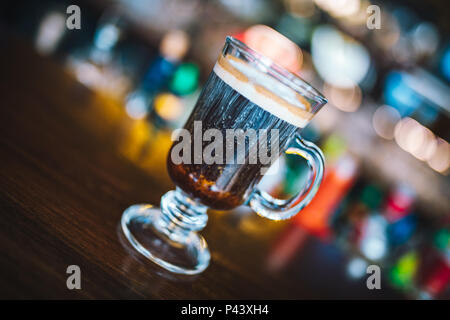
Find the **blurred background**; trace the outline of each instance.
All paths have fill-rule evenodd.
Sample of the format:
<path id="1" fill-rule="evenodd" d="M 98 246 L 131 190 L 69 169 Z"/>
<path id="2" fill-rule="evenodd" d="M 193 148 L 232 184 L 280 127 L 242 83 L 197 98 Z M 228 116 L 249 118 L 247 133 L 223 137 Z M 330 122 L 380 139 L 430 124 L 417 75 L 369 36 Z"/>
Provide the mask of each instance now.
<path id="1" fill-rule="evenodd" d="M 236 228 L 252 237 L 263 237 L 274 228 L 276 235 L 266 251 L 268 271 L 276 273 L 289 272 L 300 285 L 318 286 L 333 293 L 336 298 L 346 296 L 338 292 L 342 282 L 365 281 L 367 265 L 378 264 L 383 270 L 383 285 L 391 289 L 395 297 L 418 299 L 450 299 L 450 181 L 448 176 L 450 164 L 450 13 L 446 1 L 292 0 L 218 0 L 212 1 L 192 0 L 44 1 L 2 1 L 0 23 L 31 44 L 38 53 L 57 61 L 73 78 L 96 93 L 103 101 L 102 115 L 111 123 L 121 123 L 116 147 L 119 153 L 147 172 L 155 182 L 170 186 L 165 164 L 172 129 L 181 127 L 192 109 L 204 83 L 228 35 L 232 35 L 272 58 L 313 85 L 327 97 L 328 102 L 303 132 L 304 137 L 320 146 L 326 156 L 326 173 L 318 194 L 302 213 L 278 227 L 276 222 L 250 218 L 256 216 L 244 207 L 230 213 L 211 213 L 231 215 Z M 303 184 L 308 167 L 296 157 L 280 159 L 282 170 L 262 180 L 263 188 L 279 196 L 291 194 Z M 81 29 L 70 30 L 66 27 L 67 7 L 75 2 L 81 9 Z M 314 278 L 315 271 L 326 266 L 339 268 L 341 277 Z M 279 41 L 273 29 L 295 42 L 300 49 L 273 45 Z M 371 29 L 370 16 L 377 13 L 372 4 L 380 9 L 380 29 Z M 101 127 L 103 120 L 97 115 L 90 119 Z M 308 254 L 319 257 L 314 263 L 305 261 Z"/>

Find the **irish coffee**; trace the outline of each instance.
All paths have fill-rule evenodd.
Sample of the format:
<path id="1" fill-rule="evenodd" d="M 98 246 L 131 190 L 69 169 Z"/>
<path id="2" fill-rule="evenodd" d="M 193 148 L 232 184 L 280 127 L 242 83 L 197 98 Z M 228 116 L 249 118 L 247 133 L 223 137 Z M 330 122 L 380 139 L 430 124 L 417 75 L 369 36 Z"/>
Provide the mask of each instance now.
<path id="1" fill-rule="evenodd" d="M 192 113 L 184 127 L 194 136 L 195 121 L 201 121 L 202 134 L 209 129 L 219 129 L 222 133 L 224 146 L 231 141 L 225 140 L 227 129 L 255 130 L 258 142 L 261 138 L 261 128 L 267 131 L 267 156 L 276 158 L 288 147 L 298 130 L 306 126 L 313 115 L 307 100 L 293 89 L 247 63 L 232 56 L 228 55 L 220 57 L 203 89 L 199 99 Z M 224 155 L 221 163 L 206 164 L 196 162 L 192 153 L 189 163 L 175 163 L 172 158 L 172 147 L 167 160 L 169 175 L 176 185 L 189 195 L 211 208 L 226 210 L 231 209 L 245 202 L 251 192 L 262 177 L 261 169 L 270 165 L 257 157 L 256 162 L 250 160 L 252 153 L 257 152 L 257 146 L 246 136 L 245 147 L 240 148 L 238 139 L 232 141 L 234 150 L 241 152 L 234 155 L 233 162 Z M 271 154 L 273 141 L 270 133 L 275 128 L 278 133 L 277 140 L 278 146 L 276 155 Z M 212 142 L 202 141 L 202 149 Z M 244 159 L 244 163 L 235 160 L 238 156 Z"/>

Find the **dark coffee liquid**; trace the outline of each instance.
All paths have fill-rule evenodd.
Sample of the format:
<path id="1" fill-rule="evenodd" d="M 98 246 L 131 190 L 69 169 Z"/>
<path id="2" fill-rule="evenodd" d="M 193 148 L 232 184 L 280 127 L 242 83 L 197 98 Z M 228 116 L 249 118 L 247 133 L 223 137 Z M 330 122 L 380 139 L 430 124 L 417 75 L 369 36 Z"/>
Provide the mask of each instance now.
<path id="1" fill-rule="evenodd" d="M 190 131 L 192 138 L 194 134 L 194 121 L 202 121 L 202 131 L 212 128 L 222 131 L 225 143 L 225 129 L 241 129 L 246 130 L 251 128 L 256 130 L 263 129 L 279 129 L 279 151 L 285 150 L 299 128 L 266 111 L 243 96 L 227 84 L 213 72 L 212 72 L 193 111 L 184 128 Z M 251 147 L 246 142 L 244 164 L 231 163 L 217 164 L 194 164 L 193 155 L 190 164 L 174 164 L 171 159 L 172 146 L 167 161 L 169 175 L 176 185 L 188 194 L 210 207 L 216 209 L 228 210 L 241 205 L 262 177 L 261 168 L 267 165 L 258 160 L 256 164 L 249 164 L 249 151 Z M 268 139 L 268 155 L 270 155 L 270 134 Z M 203 145 L 203 150 L 211 142 L 205 141 Z M 238 151 L 236 139 L 234 149 Z"/>

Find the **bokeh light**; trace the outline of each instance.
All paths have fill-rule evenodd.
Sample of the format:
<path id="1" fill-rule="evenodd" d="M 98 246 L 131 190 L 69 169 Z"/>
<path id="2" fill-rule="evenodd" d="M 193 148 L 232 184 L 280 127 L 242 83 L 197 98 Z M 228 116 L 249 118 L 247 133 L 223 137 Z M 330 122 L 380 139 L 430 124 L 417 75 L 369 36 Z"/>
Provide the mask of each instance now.
<path id="1" fill-rule="evenodd" d="M 419 160 L 426 161 L 432 169 L 441 173 L 445 173 L 448 169 L 450 164 L 450 152 L 448 142 L 434 135 L 432 131 L 422 125 L 412 118 L 406 117 L 397 123 L 394 132 L 395 140 L 400 147 L 414 156 Z"/>
<path id="2" fill-rule="evenodd" d="M 383 105 L 376 109 L 373 115 L 372 120 L 373 127 L 376 133 L 381 137 L 385 139 L 392 140 L 394 137 L 394 133 L 395 127 L 401 117 L 398 111 L 390 106 L 386 105 Z"/>
<path id="3" fill-rule="evenodd" d="M 415 120 L 409 117 L 406 117 L 396 124 L 394 132 L 395 139 L 398 145 L 404 150 L 412 154 L 418 151 L 426 142 L 426 136 L 425 131 L 423 126 Z"/>
<path id="4" fill-rule="evenodd" d="M 450 166 L 450 147 L 447 141 L 444 140 L 440 138 L 438 138 L 436 142 L 436 147 L 435 151 L 428 161 L 429 166 L 434 170 L 441 173 L 445 173 L 449 171 L 448 170 Z"/>
<path id="5" fill-rule="evenodd" d="M 355 14 L 359 11 L 360 5 L 360 0 L 315 0 L 315 2 L 319 7 L 328 12 L 333 16 L 338 17 L 345 17 L 350 16 Z"/>
<path id="6" fill-rule="evenodd" d="M 148 102 L 146 97 L 143 93 L 138 91 L 131 94 L 127 97 L 126 102 L 126 111 L 129 116 L 134 119 L 142 119 L 146 117 L 148 112 Z"/>
<path id="7" fill-rule="evenodd" d="M 304 18 L 313 16 L 316 11 L 316 8 L 313 0 L 284 0 L 284 3 L 287 10 L 290 14 Z"/>
<path id="8" fill-rule="evenodd" d="M 116 25 L 109 23 L 98 28 L 94 37 L 94 44 L 98 49 L 103 50 L 109 50 L 116 44 L 119 39 L 121 31 L 120 30 Z"/>
<path id="9" fill-rule="evenodd" d="M 351 278 L 355 279 L 359 279 L 363 277 L 366 273 L 366 270 L 368 265 L 367 261 L 359 257 L 355 257 L 350 260 L 347 265 L 347 273 Z"/>
<path id="10" fill-rule="evenodd" d="M 183 105 L 181 99 L 176 96 L 172 94 L 168 93 L 162 93 L 157 96 L 154 101 L 154 108 L 156 113 L 163 119 L 168 121 L 172 121 L 178 118 L 182 114 L 183 110 Z"/>
<path id="11" fill-rule="evenodd" d="M 436 50 L 438 46 L 439 42 L 439 35 L 436 27 L 432 24 L 428 22 L 423 22 L 416 26 L 412 32 L 412 36 L 413 46 L 416 51 L 418 55 L 429 55 L 433 54 Z"/>
<path id="12" fill-rule="evenodd" d="M 312 39 L 312 56 L 314 64 L 320 76 L 327 82 L 337 87 L 346 88 L 350 88 L 362 81 L 368 72 L 370 65 L 370 57 L 368 51 L 357 41 L 349 37 L 344 35 L 333 27 L 328 25 L 324 25 L 319 27 L 314 31 Z"/>
<path id="13" fill-rule="evenodd" d="M 296 72 L 300 70 L 302 63 L 302 51 L 296 44 L 275 30 L 265 25 L 255 25 L 246 30 L 244 37 L 244 42 L 251 48 L 269 58 L 276 63 L 281 66 L 292 72 Z"/>
<path id="14" fill-rule="evenodd" d="M 54 51 L 56 47 L 60 41 L 66 29 L 66 18 L 61 12 L 53 11 L 47 14 L 43 19 L 39 27 L 35 41 L 36 48 L 40 53 L 44 54 L 48 54 Z"/>
<path id="15" fill-rule="evenodd" d="M 360 106 L 362 101 L 362 94 L 361 90 L 358 85 L 354 84 L 353 86 L 342 88 L 333 85 L 325 82 L 324 88 L 324 92 L 325 96 L 329 99 L 329 103 L 336 107 L 342 111 L 347 112 L 353 112 L 357 110 Z"/>
<path id="16" fill-rule="evenodd" d="M 174 30 L 166 33 L 163 37 L 160 43 L 160 51 L 163 56 L 170 60 L 174 61 L 178 61 L 182 59 L 185 55 L 190 46 L 190 42 L 189 37 L 185 31 L 179 30 Z"/>
<path id="17" fill-rule="evenodd" d="M 377 214 L 377 215 L 370 216 L 367 220 L 364 232 L 364 236 L 361 242 L 360 247 L 361 251 L 368 259 L 375 260 L 379 260 L 383 258 L 386 254 L 388 250 L 388 245 L 386 236 L 385 232 L 387 225 L 386 219 L 382 216 Z"/>

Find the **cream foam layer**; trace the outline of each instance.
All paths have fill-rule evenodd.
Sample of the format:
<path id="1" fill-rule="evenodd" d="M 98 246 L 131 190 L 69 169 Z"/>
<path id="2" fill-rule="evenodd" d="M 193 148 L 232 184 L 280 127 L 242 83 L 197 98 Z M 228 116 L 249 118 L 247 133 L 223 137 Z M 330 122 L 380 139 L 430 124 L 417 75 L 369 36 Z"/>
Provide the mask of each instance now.
<path id="1" fill-rule="evenodd" d="M 301 128 L 305 127 L 313 116 L 307 111 L 308 107 L 299 100 L 298 94 L 292 89 L 244 62 L 234 59 L 220 57 L 222 58 L 222 64 L 220 59 L 215 65 L 213 70 L 217 76 L 235 90 L 254 103 L 266 111 L 291 124 Z M 223 63 L 230 64 L 224 68 Z M 235 69 L 230 71 L 225 68 L 231 68 Z"/>

